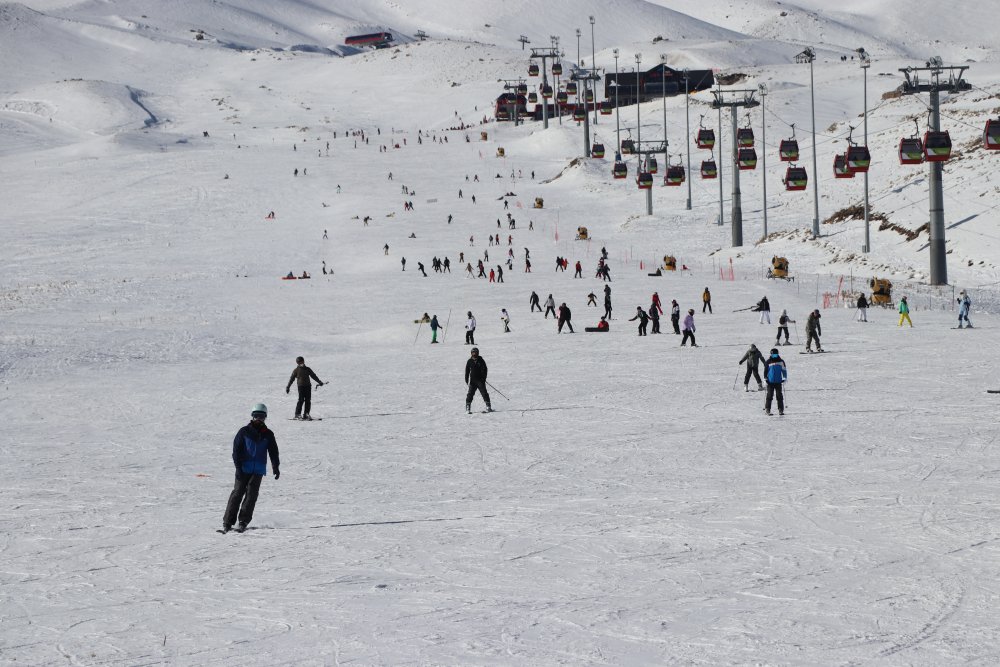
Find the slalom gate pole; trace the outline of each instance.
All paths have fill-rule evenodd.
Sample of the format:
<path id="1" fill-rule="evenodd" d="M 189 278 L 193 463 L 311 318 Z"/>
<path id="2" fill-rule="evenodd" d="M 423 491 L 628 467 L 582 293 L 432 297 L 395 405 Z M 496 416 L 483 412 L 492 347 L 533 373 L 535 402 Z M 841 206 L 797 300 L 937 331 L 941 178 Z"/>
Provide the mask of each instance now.
<path id="1" fill-rule="evenodd" d="M 445 327 L 442 336 L 442 343 L 443 343 L 447 335 L 448 327 L 449 324 L 450 326 L 450 318 L 452 310 L 453 309 L 449 309 L 449 312 Z"/>
<path id="2" fill-rule="evenodd" d="M 420 331 L 421 331 L 423 322 L 421 321 L 419 324 L 417 333 L 414 340 L 413 345 L 414 347 L 418 339 Z"/>
<path id="3" fill-rule="evenodd" d="M 483 382 L 490 387 L 492 389 L 498 394 L 505 398 L 505 399 L 509 401 L 511 400 L 493 385 L 487 381 Z"/>

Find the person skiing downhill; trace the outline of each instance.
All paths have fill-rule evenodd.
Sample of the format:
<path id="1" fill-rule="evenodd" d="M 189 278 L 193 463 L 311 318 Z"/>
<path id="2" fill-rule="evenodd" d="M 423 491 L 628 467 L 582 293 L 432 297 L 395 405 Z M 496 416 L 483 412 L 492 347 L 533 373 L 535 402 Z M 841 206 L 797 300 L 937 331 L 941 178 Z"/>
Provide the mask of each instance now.
<path id="1" fill-rule="evenodd" d="M 783 309 L 781 314 L 779 317 L 779 325 L 776 338 L 775 345 L 779 345 L 782 334 L 784 334 L 785 340 L 785 345 L 790 345 L 788 323 L 795 323 L 795 321 L 790 319 L 785 308 Z"/>
<path id="2" fill-rule="evenodd" d="M 548 314 L 551 312 L 555 318 L 556 316 L 555 307 L 555 303 L 552 294 L 549 294 L 544 304 L 545 306 L 545 312 L 544 310 L 545 319 L 548 319 Z"/>
<path id="3" fill-rule="evenodd" d="M 901 299 L 899 306 L 899 311 L 900 317 L 898 326 L 902 327 L 904 319 L 912 329 L 913 325 L 909 315 L 909 307 L 907 301 L 907 299 L 904 295 Z"/>
<path id="4" fill-rule="evenodd" d="M 267 416 L 267 408 L 265 404 L 259 403 L 252 407 L 250 423 L 242 427 L 237 433 L 233 442 L 232 456 L 235 468 L 235 484 L 228 501 L 223 520 L 222 533 L 229 532 L 238 519 L 237 532 L 243 532 L 252 520 L 262 478 L 267 474 L 267 458 L 270 458 L 275 480 L 280 478 L 280 462 L 278 448 L 274 434 L 265 424 Z"/>
<path id="5" fill-rule="evenodd" d="M 295 410 L 295 419 L 310 420 L 312 419 L 310 415 L 312 386 L 309 379 L 314 379 L 318 387 L 324 384 L 309 367 L 305 366 L 303 357 L 300 356 L 296 358 L 296 368 L 292 371 L 291 376 L 286 386 L 286 394 L 290 392 L 290 388 L 293 382 L 297 382 L 298 395 L 298 399 Z"/>
<path id="6" fill-rule="evenodd" d="M 821 316 L 819 310 L 815 309 L 809 316 L 807 320 L 806 326 L 807 344 L 806 351 L 811 353 L 811 344 L 814 339 L 817 347 L 817 352 L 823 352 L 820 342 L 821 326 L 819 321 Z"/>
<path id="7" fill-rule="evenodd" d="M 466 364 L 465 373 L 465 381 L 468 386 L 468 390 L 466 398 L 466 409 L 467 413 L 471 413 L 471 404 L 476 391 L 479 391 L 486 405 L 486 412 L 492 412 L 490 397 L 486 389 L 486 381 L 488 370 L 485 360 L 479 356 L 479 351 L 477 347 L 473 347 L 470 352 L 470 357 Z"/>
<path id="8" fill-rule="evenodd" d="M 476 325 L 476 321 L 471 311 L 467 311 L 467 315 L 468 319 L 466 325 L 466 344 L 475 345 L 474 336 Z"/>
<path id="9" fill-rule="evenodd" d="M 966 328 L 973 328 L 969 315 L 971 307 L 971 300 L 964 289 L 962 290 L 957 301 L 959 303 L 958 326 L 957 328 L 962 329 L 964 320 Z"/>
<path id="10" fill-rule="evenodd" d="M 749 382 L 752 375 L 757 382 L 759 391 L 764 389 L 758 370 L 758 365 L 765 360 L 755 344 L 751 344 L 750 347 L 738 363 L 738 365 L 742 365 L 745 361 L 747 367 L 744 381 L 745 391 L 749 392 Z"/>
<path id="11" fill-rule="evenodd" d="M 767 380 L 767 387 L 764 410 L 766 414 L 771 415 L 772 398 L 776 393 L 779 415 L 784 415 L 783 384 L 787 379 L 787 370 L 785 362 L 781 358 L 776 348 L 770 349 L 770 356 L 765 362 L 765 373 Z"/>

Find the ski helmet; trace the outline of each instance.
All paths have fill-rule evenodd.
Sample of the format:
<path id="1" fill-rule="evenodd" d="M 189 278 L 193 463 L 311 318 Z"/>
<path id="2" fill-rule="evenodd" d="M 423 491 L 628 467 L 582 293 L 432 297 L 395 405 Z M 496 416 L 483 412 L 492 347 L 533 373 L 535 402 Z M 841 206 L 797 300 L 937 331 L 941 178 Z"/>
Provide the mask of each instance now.
<path id="1" fill-rule="evenodd" d="M 262 415 L 263 417 L 267 417 L 268 410 L 266 405 L 262 403 L 258 403 L 253 406 L 251 413 L 252 416 Z"/>
<path id="2" fill-rule="evenodd" d="M 470 352 L 478 355 L 479 354 L 479 350 L 478 347 L 473 347 Z"/>
<path id="3" fill-rule="evenodd" d="M 777 348 L 773 348 L 770 350 L 770 354 L 773 356 L 778 356 L 779 354 L 779 350 L 778 352 Z"/>

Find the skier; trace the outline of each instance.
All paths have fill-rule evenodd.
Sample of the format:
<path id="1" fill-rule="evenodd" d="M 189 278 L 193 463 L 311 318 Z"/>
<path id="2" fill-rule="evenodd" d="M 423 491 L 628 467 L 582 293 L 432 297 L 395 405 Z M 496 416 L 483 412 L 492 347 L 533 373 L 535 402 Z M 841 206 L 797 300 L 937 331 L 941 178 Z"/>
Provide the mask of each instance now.
<path id="1" fill-rule="evenodd" d="M 406 272 L 405 271 L 406 260 L 405 257 L 402 257 L 401 259 L 402 271 Z"/>
<path id="2" fill-rule="evenodd" d="M 503 270 L 501 265 L 497 265 L 496 269 L 497 273 L 497 282 L 499 283 L 503 283 L 504 281 L 503 274 Z"/>
<path id="3" fill-rule="evenodd" d="M 857 303 L 857 321 L 862 322 L 867 322 L 867 316 L 868 302 L 863 292 L 859 297 Z"/>
<path id="4" fill-rule="evenodd" d="M 900 317 L 898 326 L 901 327 L 904 321 L 908 322 L 910 327 L 913 328 L 912 322 L 909 315 L 909 307 L 907 302 L 907 298 L 903 296 L 900 301 L 899 308 Z"/>
<path id="5" fill-rule="evenodd" d="M 575 273 L 574 278 L 582 278 L 582 266 L 581 262 L 577 259 L 575 266 Z"/>
<path id="6" fill-rule="evenodd" d="M 663 311 L 660 298 L 658 292 L 654 292 L 652 296 L 652 303 L 655 307 L 658 310 L 659 314 L 663 314 Z"/>
<path id="7" fill-rule="evenodd" d="M 506 309 L 504 307 L 501 311 L 500 319 L 501 319 L 504 325 L 504 333 L 509 333 L 510 331 L 509 325 L 510 319 L 509 315 Z"/>
<path id="8" fill-rule="evenodd" d="M 539 297 L 535 291 L 532 291 L 531 295 L 529 298 L 530 312 L 535 312 L 536 307 L 539 312 L 544 312 L 539 304 Z"/>
<path id="9" fill-rule="evenodd" d="M 432 333 L 432 344 L 437 344 L 437 334 L 439 329 L 443 330 L 445 328 L 439 324 L 436 313 L 431 319 L 429 326 L 430 326 Z"/>
<path id="10" fill-rule="evenodd" d="M 795 323 L 795 321 L 790 319 L 785 308 L 783 309 L 781 314 L 779 317 L 779 325 L 775 345 L 781 345 L 780 340 L 783 332 L 785 339 L 784 345 L 790 345 L 788 323 Z"/>
<path id="11" fill-rule="evenodd" d="M 759 363 L 764 361 L 763 355 L 759 351 L 755 344 L 751 344 L 748 350 L 738 363 L 738 365 L 742 365 L 745 361 L 747 367 L 744 381 L 745 391 L 749 392 L 749 381 L 752 375 L 757 382 L 759 391 L 764 389 L 758 370 Z"/>
<path id="12" fill-rule="evenodd" d="M 959 323 L 957 328 L 963 329 L 963 319 L 967 328 L 974 328 L 969 318 L 969 314 L 971 307 L 971 300 L 964 289 L 962 290 L 957 301 L 960 305 L 958 319 L 959 317 Z"/>
<path id="13" fill-rule="evenodd" d="M 765 362 L 765 373 L 767 381 L 767 388 L 764 411 L 767 415 L 771 415 L 772 398 L 776 393 L 779 415 L 784 415 L 783 388 L 783 384 L 787 379 L 787 368 L 785 362 L 780 356 L 776 348 L 771 348 L 769 357 Z"/>
<path id="14" fill-rule="evenodd" d="M 310 411 L 312 386 L 310 382 L 310 378 L 316 381 L 317 387 L 325 385 L 309 367 L 305 366 L 304 358 L 300 356 L 296 358 L 296 368 L 292 371 L 290 379 L 286 386 L 286 394 L 290 393 L 290 388 L 293 382 L 297 382 L 298 395 L 298 399 L 295 410 L 295 419 L 311 420 Z"/>
<path id="15" fill-rule="evenodd" d="M 652 334 L 661 334 L 659 320 L 660 320 L 659 313 L 655 300 L 651 305 L 648 311 L 648 315 L 652 323 Z"/>
<path id="16" fill-rule="evenodd" d="M 638 336 L 644 336 L 648 335 L 646 331 L 649 317 L 646 312 L 639 306 L 637 306 L 636 315 L 627 321 L 632 321 L 639 320 L 638 331 Z"/>
<path id="17" fill-rule="evenodd" d="M 587 307 L 592 306 L 596 307 L 597 305 L 596 299 L 596 295 L 592 292 L 588 294 L 588 298 Z"/>
<path id="18" fill-rule="evenodd" d="M 760 300 L 752 310 L 760 313 L 759 323 L 764 324 L 766 319 L 766 324 L 771 324 L 769 302 L 766 296 Z"/>
<path id="19" fill-rule="evenodd" d="M 814 338 L 817 346 L 817 352 L 823 352 L 819 338 L 821 334 L 821 328 L 819 320 L 821 316 L 819 310 L 815 309 L 809 316 L 807 320 L 806 326 L 807 344 L 806 351 L 811 352 L 811 345 Z"/>
<path id="20" fill-rule="evenodd" d="M 418 270 L 422 273 L 423 277 L 427 277 L 427 274 L 426 274 L 424 265 L 420 262 L 418 260 Z"/>
<path id="21" fill-rule="evenodd" d="M 442 264 L 443 268 L 442 273 L 446 272 L 451 273 L 450 268 L 451 263 L 449 258 L 445 257 L 443 262 Z"/>
<path id="22" fill-rule="evenodd" d="M 704 290 L 702 297 L 703 301 L 703 314 L 707 308 L 709 314 L 712 314 L 711 296 L 708 286 Z"/>
<path id="23" fill-rule="evenodd" d="M 275 480 L 280 478 L 280 462 L 278 448 L 274 434 L 265 424 L 267 416 L 267 408 L 265 404 L 259 403 L 252 407 L 250 423 L 240 429 L 234 438 L 232 456 L 235 467 L 235 484 L 228 501 L 223 521 L 222 533 L 228 532 L 238 520 L 237 532 L 243 532 L 252 520 L 262 478 L 267 472 L 266 464 L 269 456 Z"/>
<path id="24" fill-rule="evenodd" d="M 680 310 L 679 305 L 676 300 L 672 300 L 671 309 L 671 321 L 675 336 L 676 335 L 680 335 L 681 333 L 679 325 L 680 315 Z"/>
<path id="25" fill-rule="evenodd" d="M 471 414 L 471 403 L 477 389 L 483 398 L 486 405 L 486 412 L 492 412 L 491 404 L 489 395 L 486 389 L 486 381 L 488 370 L 487 366 L 483 358 L 479 356 L 479 351 L 477 347 L 473 347 L 470 353 L 470 358 L 467 362 L 465 370 L 465 380 L 468 386 L 468 390 L 466 400 L 466 411 Z"/>
<path id="26" fill-rule="evenodd" d="M 694 334 L 696 329 L 694 322 L 694 309 L 689 309 L 687 315 L 684 320 L 683 327 L 683 333 L 681 346 L 685 346 L 687 340 L 690 338 L 692 347 L 699 347 L 696 343 Z"/>
<path id="27" fill-rule="evenodd" d="M 467 316 L 468 318 L 466 326 L 466 344 L 475 345 L 474 336 L 476 325 L 476 321 L 471 311 L 467 311 Z"/>
<path id="28" fill-rule="evenodd" d="M 390 245 L 386 244 L 384 246 L 384 254 L 387 256 L 389 253 L 389 246 Z"/>
<path id="29" fill-rule="evenodd" d="M 610 286 L 605 285 L 604 293 L 605 295 L 604 300 L 604 304 L 605 310 L 604 317 L 610 320 L 611 318 L 612 310 L 611 293 Z"/>
<path id="30" fill-rule="evenodd" d="M 571 311 L 564 302 L 560 305 L 558 313 L 557 333 L 561 333 L 564 325 L 568 326 L 570 333 L 575 333 L 571 321 Z"/>
<path id="31" fill-rule="evenodd" d="M 554 300 L 552 294 L 549 294 L 547 299 L 545 303 L 545 309 L 544 313 L 545 315 L 545 319 L 547 319 L 550 312 L 552 313 L 554 317 L 556 316 Z"/>

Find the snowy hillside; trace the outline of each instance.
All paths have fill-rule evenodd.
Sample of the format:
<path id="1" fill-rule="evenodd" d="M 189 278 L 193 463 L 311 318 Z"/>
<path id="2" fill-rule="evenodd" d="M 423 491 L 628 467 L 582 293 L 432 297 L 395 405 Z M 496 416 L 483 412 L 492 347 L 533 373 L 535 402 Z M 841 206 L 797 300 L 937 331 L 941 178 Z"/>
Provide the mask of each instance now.
<path id="1" fill-rule="evenodd" d="M 1000 576 L 997 488 L 996 366 L 991 351 L 1000 328 L 999 152 L 983 150 L 983 126 L 1000 115 L 1000 37 L 986 28 L 1000 12 L 989 5 L 847 0 L 835 6 L 812 0 L 504 2 L 33 0 L 0 6 L 0 175 L 5 197 L 0 303 L 0 410 L 8 435 L 0 444 L 8 479 L 0 491 L 0 663 L 42 665 L 910 665 L 997 664 L 1000 636 L 991 581 Z M 590 126 L 591 139 L 609 148 L 605 159 L 583 158 L 583 129 L 569 117 L 514 125 L 493 119 L 501 79 L 529 79 L 520 35 L 545 48 L 558 35 L 568 69 L 579 61 L 612 71 L 657 66 L 715 70 L 748 91 L 766 85 L 765 105 L 736 120 L 757 134 L 758 169 L 741 173 L 744 245 L 731 248 L 730 117 L 712 154 L 693 146 L 698 127 L 721 129 L 708 91 L 625 107 Z M 971 91 L 942 95 L 941 118 L 955 145 L 943 172 L 949 286 L 928 286 L 928 167 L 898 164 L 898 141 L 927 129 L 928 96 L 900 96 L 901 70 L 933 57 L 967 67 Z M 248 532 L 217 534 L 233 483 L 232 441 L 256 402 L 265 402 L 280 451 L 280 480 L 268 469 Z M 630 155 L 626 180 L 611 178 L 617 123 L 622 137 L 669 141 L 672 162 L 692 166 L 683 188 L 662 186 L 662 160 L 648 216 Z M 768 357 L 783 309 L 789 316 L 784 414 L 765 415 L 763 394 L 740 362 L 752 342 Z M 871 252 L 861 253 L 863 179 L 834 179 L 833 157 L 862 138 L 865 101 L 859 46 L 874 57 L 867 79 Z M 466 313 L 478 319 L 474 340 L 489 368 L 490 415 L 479 394 L 465 414 Z M 312 422 L 294 421 L 296 386 L 284 391 L 299 354 L 325 384 L 312 390 Z M 786 192 L 777 148 L 793 127 L 810 187 Z M 794 56 L 814 46 L 820 237 L 814 238 L 810 69 Z M 858 321 L 856 300 L 877 276 L 893 281 L 893 304 Z M 528 305 L 532 292 L 571 309 L 573 334 Z M 637 336 L 637 307 L 650 312 L 654 293 L 663 301 L 662 335 Z M 698 347 L 682 346 L 670 320 L 671 300 L 694 319 Z M 345 45 L 347 35 L 392 32 L 393 47 L 374 51 Z M 818 309 L 824 354 L 806 354 L 806 322 Z M 773 256 L 787 256 L 794 282 L 765 278 Z M 699 164 L 712 156 L 722 169 L 722 226 L 719 180 L 701 180 Z M 957 330 L 960 291 L 972 297 L 971 329 Z M 604 313 L 606 288 L 613 306 L 608 334 L 588 333 Z M 905 295 L 914 327 L 899 326 L 898 304 Z M 433 346 L 424 312 L 444 326 Z M 603 249 L 612 281 L 594 277 Z M 652 276 L 667 254 L 680 270 Z M 767 295 L 771 320 L 749 309 Z"/>

